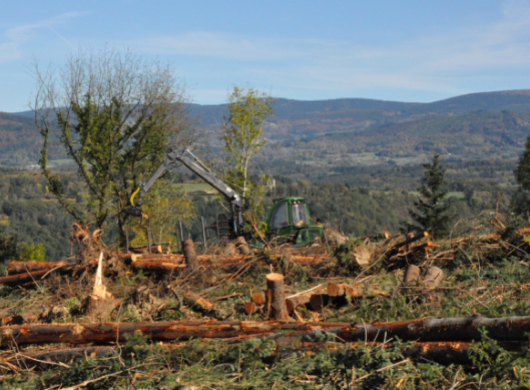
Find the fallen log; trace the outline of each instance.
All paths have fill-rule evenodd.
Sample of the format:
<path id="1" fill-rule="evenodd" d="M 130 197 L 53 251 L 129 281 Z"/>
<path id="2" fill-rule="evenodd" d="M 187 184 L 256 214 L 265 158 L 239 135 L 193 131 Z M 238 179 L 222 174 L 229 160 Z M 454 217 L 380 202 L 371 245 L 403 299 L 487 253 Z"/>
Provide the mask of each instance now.
<path id="1" fill-rule="evenodd" d="M 157 272 L 161 273 L 166 272 L 172 272 L 176 264 L 181 266 L 181 268 L 186 268 L 185 255 L 179 254 L 172 254 L 168 255 L 160 254 L 138 254 L 130 253 L 121 255 L 123 260 L 134 268 L 143 269 L 148 270 L 148 263 L 157 264 L 157 268 L 153 268 L 153 272 Z M 238 254 L 227 256 L 217 257 L 213 255 L 195 255 L 196 259 L 201 266 L 206 267 L 215 267 L 223 269 L 229 272 L 233 272 L 246 265 L 249 258 L 250 257 Z M 316 265 L 328 256 L 322 255 L 316 256 L 294 255 L 289 257 L 290 260 L 296 263 L 304 265 Z M 276 257 L 271 256 L 272 260 Z"/>
<path id="2" fill-rule="evenodd" d="M 269 334 L 281 331 L 289 331 L 300 333 L 321 329 L 342 328 L 348 327 L 347 323 L 324 323 L 316 322 L 303 324 L 291 322 L 268 321 L 167 321 L 165 322 L 111 323 L 45 324 L 26 324 L 0 327 L 0 345 L 8 345 L 15 342 L 17 345 L 67 343 L 74 344 L 123 342 L 129 336 L 138 332 L 147 338 L 154 341 L 186 340 L 192 338 L 237 338 L 237 339 Z"/>
<path id="3" fill-rule="evenodd" d="M 43 276 L 49 272 L 49 270 L 40 270 L 42 271 L 37 271 L 29 273 L 29 272 L 3 277 L 0 277 L 0 284 L 9 285 L 17 285 L 26 283 L 30 282 L 34 282 L 41 279 Z"/>
<path id="4" fill-rule="evenodd" d="M 427 237 L 430 235 L 426 232 L 422 232 L 399 243 L 393 246 L 392 249 L 396 250 L 404 246 L 408 245 L 421 239 L 425 237 Z"/>
<path id="5" fill-rule="evenodd" d="M 151 251 L 149 251 L 149 247 L 148 246 L 138 247 L 131 247 L 130 250 L 131 252 L 139 254 L 150 254 L 148 253 L 157 254 L 161 254 L 163 253 L 163 249 L 162 245 L 155 245 L 151 246 Z"/>
<path id="6" fill-rule="evenodd" d="M 44 270 L 49 270 L 58 267 L 68 266 L 70 263 L 62 262 L 36 262 L 16 261 L 12 261 L 8 267 L 8 275 L 12 275 L 32 272 Z"/>
<path id="7" fill-rule="evenodd" d="M 439 319 L 427 318 L 371 325 L 360 325 L 350 328 L 337 329 L 333 331 L 342 339 L 349 341 L 369 340 L 374 341 L 383 341 L 386 336 L 387 339 L 396 337 L 405 341 L 470 341 L 482 339 L 481 327 L 487 331 L 488 337 L 499 341 L 507 341 L 526 340 L 525 336 L 530 330 L 530 317 L 515 317 L 487 318 L 480 316 L 449 318 Z"/>
<path id="8" fill-rule="evenodd" d="M 131 263 L 131 266 L 136 269 L 148 272 L 157 273 L 169 273 L 177 271 L 186 268 L 186 264 L 181 264 L 169 262 L 165 262 L 161 261 L 160 262 L 150 261 L 145 262 L 141 260 L 138 260 Z"/>
<path id="9" fill-rule="evenodd" d="M 180 254 L 135 254 L 131 254 L 123 255 L 125 261 L 130 260 L 128 261 L 134 262 L 138 261 L 147 262 L 165 262 L 184 263 L 184 255 Z M 200 260 L 200 256 L 198 256 Z"/>
<path id="10" fill-rule="evenodd" d="M 184 299 L 186 300 L 188 304 L 196 306 L 207 312 L 214 311 L 215 309 L 213 304 L 204 298 L 201 297 L 201 296 L 190 291 L 187 291 L 184 295 Z"/>
<path id="11" fill-rule="evenodd" d="M 336 297 L 347 296 L 351 298 L 358 298 L 364 296 L 386 296 L 390 295 L 388 292 L 371 288 L 363 288 L 360 286 L 353 286 L 345 284 L 337 284 L 329 283 L 327 289 L 327 295 L 330 297 Z"/>
<path id="12" fill-rule="evenodd" d="M 55 270 L 49 270 L 47 269 L 39 271 L 22 273 L 4 277 L 0 277 L 0 284 L 9 285 L 21 285 L 27 283 L 34 283 L 42 280 L 54 272 L 56 273 L 63 274 L 71 273 L 75 267 L 72 265 L 61 267 Z"/>

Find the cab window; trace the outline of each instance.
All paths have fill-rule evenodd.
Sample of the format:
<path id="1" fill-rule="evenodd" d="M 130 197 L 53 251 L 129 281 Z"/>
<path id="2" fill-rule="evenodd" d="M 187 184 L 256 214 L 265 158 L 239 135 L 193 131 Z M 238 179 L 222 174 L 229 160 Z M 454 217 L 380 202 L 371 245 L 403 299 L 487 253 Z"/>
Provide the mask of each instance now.
<path id="1" fill-rule="evenodd" d="M 274 209 L 272 213 L 271 218 L 269 229 L 271 230 L 275 230 L 283 228 L 289 226 L 288 210 L 287 203 L 285 202 L 279 205 Z"/>
<path id="2" fill-rule="evenodd" d="M 305 204 L 300 202 L 294 202 L 292 205 L 292 209 L 293 225 L 298 227 L 299 226 L 303 226 L 308 224 L 308 219 L 306 211 Z"/>

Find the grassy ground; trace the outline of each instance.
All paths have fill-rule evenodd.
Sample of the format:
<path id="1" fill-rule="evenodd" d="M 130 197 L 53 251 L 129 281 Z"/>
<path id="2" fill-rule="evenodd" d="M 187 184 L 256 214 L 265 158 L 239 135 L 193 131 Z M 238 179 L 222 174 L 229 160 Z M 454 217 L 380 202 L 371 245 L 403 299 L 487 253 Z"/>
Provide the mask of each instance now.
<path id="1" fill-rule="evenodd" d="M 99 359 L 88 357 L 71 362 L 66 366 L 56 365 L 42 372 L 15 370 L 2 363 L 2 354 L 0 350 L 0 389 L 57 389 L 77 385 L 84 381 L 95 380 L 82 388 L 91 389 L 181 389 L 185 385 L 203 389 L 502 389 L 526 389 L 530 382 L 530 352 L 510 353 L 500 349 L 486 335 L 482 341 L 477 341 L 472 349 L 476 364 L 465 366 L 440 364 L 422 359 L 413 361 L 402 355 L 404 343 L 394 339 L 391 347 L 382 349 L 368 343 L 353 349 L 339 343 L 334 354 L 325 349 L 310 353 L 293 353 L 280 358 L 274 341 L 255 338 L 233 345 L 217 341 L 190 340 L 169 346 L 150 342 L 142 337 L 131 337 L 117 349 L 115 355 Z M 426 295 L 421 288 L 401 288 L 402 270 L 387 271 L 383 266 L 361 276 L 342 260 L 328 264 L 325 271 L 306 268 L 283 259 L 252 267 L 237 276 L 219 271 L 203 270 L 200 275 L 179 275 L 169 278 L 158 278 L 135 272 L 108 282 L 109 291 L 122 303 L 112 315 L 112 320 L 119 321 L 203 319 L 242 320 L 263 320 L 265 315 L 261 311 L 249 317 L 244 311 L 244 303 L 249 301 L 252 293 L 265 290 L 265 276 L 273 270 L 285 274 L 288 294 L 331 282 L 353 283 L 390 292 L 388 297 L 367 297 L 347 301 L 344 305 L 326 307 L 320 314 L 301 309 L 300 317 L 305 321 L 345 322 L 355 324 L 405 320 L 429 316 L 442 318 L 483 315 L 487 317 L 524 316 L 530 314 L 530 300 L 528 255 L 522 253 L 502 258 L 489 251 L 486 255 L 463 251 L 453 262 L 443 264 L 445 278 L 440 288 Z M 79 310 L 80 296 L 73 283 L 63 277 L 43 282 L 33 289 L 0 287 L 0 318 L 14 314 L 37 314 L 50 305 L 61 305 L 67 308 L 69 314 L 53 321 L 59 323 L 84 322 Z M 167 288 L 170 283 L 178 295 L 190 289 L 215 303 L 216 312 L 207 314 L 199 308 L 181 302 L 181 298 Z M 163 309 L 147 313 L 132 296 L 139 286 L 147 286 L 152 297 L 163 301 Z M 19 347 L 22 353 L 35 347 Z"/>

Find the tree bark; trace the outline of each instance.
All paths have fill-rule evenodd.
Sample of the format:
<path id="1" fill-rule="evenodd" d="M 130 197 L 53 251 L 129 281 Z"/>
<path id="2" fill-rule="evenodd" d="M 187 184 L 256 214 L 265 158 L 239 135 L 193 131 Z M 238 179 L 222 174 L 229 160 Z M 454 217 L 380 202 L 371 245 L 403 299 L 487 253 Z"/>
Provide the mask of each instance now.
<path id="1" fill-rule="evenodd" d="M 267 286 L 267 306 L 269 310 L 269 319 L 283 320 L 287 319 L 288 315 L 286 306 L 285 302 L 284 283 L 284 279 L 283 275 L 276 273 L 271 273 L 266 276 Z"/>

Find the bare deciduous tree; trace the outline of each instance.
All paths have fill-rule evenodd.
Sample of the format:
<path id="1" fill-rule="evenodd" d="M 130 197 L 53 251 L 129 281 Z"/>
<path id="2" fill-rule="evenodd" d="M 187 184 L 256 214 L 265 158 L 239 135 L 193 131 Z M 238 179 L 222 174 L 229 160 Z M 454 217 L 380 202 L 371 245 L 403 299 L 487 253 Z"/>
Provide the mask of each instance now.
<path id="1" fill-rule="evenodd" d="M 102 227 L 110 215 L 117 214 L 128 205 L 130 197 L 143 177 L 149 175 L 161 163 L 167 147 L 193 148 L 204 135 L 189 112 L 186 104 L 189 100 L 184 85 L 176 78 L 173 69 L 156 61 L 151 61 L 128 50 L 122 51 L 105 49 L 97 52 L 81 50 L 75 54 L 68 56 L 64 65 L 56 69 L 49 68 L 43 71 L 36 62 L 34 75 L 37 83 L 37 91 L 32 107 L 35 111 L 35 122 L 43 138 L 40 165 L 50 190 L 66 210 L 80 222 L 94 221 L 97 227 Z M 62 184 L 58 176 L 51 171 L 48 164 L 49 142 L 60 142 L 77 167 L 80 176 L 86 185 L 87 193 L 85 205 L 74 204 L 64 196 Z"/>

